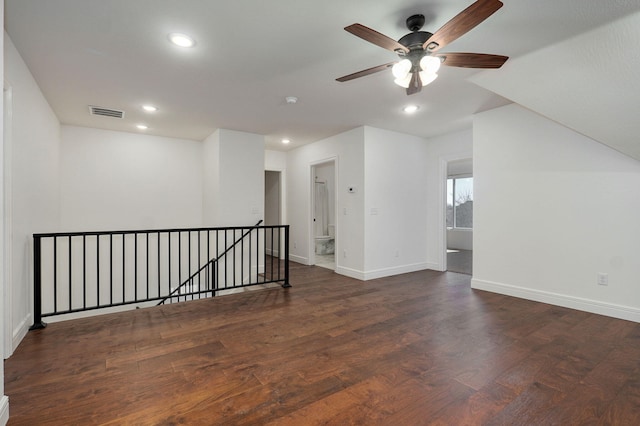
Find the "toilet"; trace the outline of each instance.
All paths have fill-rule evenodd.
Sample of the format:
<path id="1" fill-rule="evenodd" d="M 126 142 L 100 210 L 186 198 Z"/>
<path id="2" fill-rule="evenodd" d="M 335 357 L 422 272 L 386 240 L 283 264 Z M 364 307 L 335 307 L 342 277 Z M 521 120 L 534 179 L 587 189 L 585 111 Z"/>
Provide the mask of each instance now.
<path id="1" fill-rule="evenodd" d="M 328 224 L 328 235 L 315 237 L 315 253 L 321 255 L 334 254 L 335 248 L 335 226 L 332 224 Z"/>

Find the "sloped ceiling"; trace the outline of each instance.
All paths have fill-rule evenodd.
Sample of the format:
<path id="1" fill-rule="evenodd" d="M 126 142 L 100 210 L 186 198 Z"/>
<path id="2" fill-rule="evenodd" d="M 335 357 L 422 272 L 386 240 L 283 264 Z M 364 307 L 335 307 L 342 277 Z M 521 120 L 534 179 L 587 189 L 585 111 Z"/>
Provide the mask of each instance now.
<path id="1" fill-rule="evenodd" d="M 640 161 L 640 48 L 640 11 L 564 41 L 511 60 L 504 66 L 499 76 L 484 72 L 470 78 L 476 84 L 526 107 L 544 116 Z"/>

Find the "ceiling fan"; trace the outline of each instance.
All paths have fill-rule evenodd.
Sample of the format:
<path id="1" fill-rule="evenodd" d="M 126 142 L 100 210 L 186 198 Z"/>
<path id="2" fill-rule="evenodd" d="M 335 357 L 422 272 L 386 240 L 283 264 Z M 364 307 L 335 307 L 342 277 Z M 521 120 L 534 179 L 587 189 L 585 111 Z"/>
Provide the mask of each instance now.
<path id="1" fill-rule="evenodd" d="M 351 80 L 391 68 L 395 79 L 395 83 L 405 88 L 408 95 L 420 92 L 423 86 L 428 84 L 437 78 L 437 72 L 441 64 L 449 66 L 469 68 L 500 68 L 507 60 L 508 56 L 476 53 L 436 53 L 442 48 L 471 30 L 490 16 L 504 5 L 500 0 L 478 0 L 457 15 L 434 33 L 420 31 L 425 22 L 425 15 L 413 15 L 406 20 L 407 27 L 411 32 L 396 41 L 372 29 L 357 23 L 343 28 L 348 32 L 376 45 L 394 52 L 399 56 L 401 60 L 384 64 L 341 77 L 335 80 L 342 82 Z"/>

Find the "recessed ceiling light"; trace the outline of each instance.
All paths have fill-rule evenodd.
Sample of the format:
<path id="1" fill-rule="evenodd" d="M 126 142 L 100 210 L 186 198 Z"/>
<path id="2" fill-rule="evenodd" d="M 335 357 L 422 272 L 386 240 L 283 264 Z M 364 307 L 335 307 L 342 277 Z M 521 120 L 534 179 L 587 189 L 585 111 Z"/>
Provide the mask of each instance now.
<path id="1" fill-rule="evenodd" d="M 290 139 L 285 139 L 287 138 L 283 139 L 282 138 L 282 143 L 285 144 L 289 144 L 291 142 Z"/>
<path id="2" fill-rule="evenodd" d="M 158 110 L 158 108 L 152 105 L 143 105 L 142 107 L 145 111 L 150 112 L 154 112 Z"/>
<path id="3" fill-rule="evenodd" d="M 285 97 L 287 104 L 293 104 L 297 103 L 298 99 L 297 97 L 293 96 L 289 96 Z"/>
<path id="4" fill-rule="evenodd" d="M 168 35 L 169 40 L 174 44 L 178 46 L 187 48 L 195 46 L 195 40 L 191 37 L 187 35 L 180 33 L 172 33 Z"/>
<path id="5" fill-rule="evenodd" d="M 408 114 L 412 114 L 418 111 L 419 110 L 419 106 L 415 105 L 408 105 L 403 108 L 403 111 Z"/>
<path id="6" fill-rule="evenodd" d="M 145 130 L 148 129 L 148 126 L 143 124 L 140 124 L 136 125 L 137 128 L 141 130 Z"/>

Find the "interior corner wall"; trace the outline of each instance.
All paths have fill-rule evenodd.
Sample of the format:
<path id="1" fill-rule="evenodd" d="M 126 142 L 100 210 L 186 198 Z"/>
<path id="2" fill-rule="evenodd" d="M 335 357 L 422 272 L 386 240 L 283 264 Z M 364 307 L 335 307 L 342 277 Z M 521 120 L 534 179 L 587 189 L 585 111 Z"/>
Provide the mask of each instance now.
<path id="1" fill-rule="evenodd" d="M 427 205 L 426 209 L 427 231 L 427 263 L 430 269 L 442 271 L 445 269 L 446 240 L 445 229 L 446 188 L 447 162 L 471 158 L 473 154 L 473 133 L 471 128 L 466 130 L 451 133 L 429 139 L 427 146 L 427 159 L 426 168 L 427 178 L 426 182 L 427 188 Z"/>
<path id="2" fill-rule="evenodd" d="M 218 166 L 220 162 L 220 130 L 217 130 L 203 141 L 202 146 L 203 190 L 202 197 L 203 215 L 203 226 L 216 226 L 218 217 L 218 205 L 219 192 L 220 188 L 219 177 L 220 168 Z"/>
<path id="3" fill-rule="evenodd" d="M 288 198 L 287 203 L 288 219 L 290 226 L 290 250 L 291 260 L 308 265 L 310 261 L 311 235 L 311 191 L 312 185 L 311 166 L 331 160 L 336 160 L 336 208 L 338 212 L 336 219 L 336 272 L 349 276 L 364 279 L 364 226 L 363 222 L 364 200 L 364 128 L 360 127 L 340 134 L 287 152 L 287 188 Z M 355 187 L 356 191 L 352 193 L 347 192 L 347 187 Z"/>
<path id="4" fill-rule="evenodd" d="M 5 270 L 5 260 L 7 255 L 4 244 L 0 244 L 0 293 L 2 297 L 0 304 L 0 346 L 3 360 L 5 357 L 5 353 L 9 352 L 8 344 L 5 340 L 5 317 L 9 284 L 4 276 Z M 8 398 L 4 393 L 4 362 L 0 362 L 0 425 L 6 425 L 9 418 L 9 402 Z M 2 137 L 2 143 L 0 151 L 0 175 L 3 183 L 0 187 L 0 198 L 4 207 L 4 195 L 5 193 L 3 186 L 5 181 L 4 176 L 5 168 L 4 161 L 5 155 L 4 142 L 4 119 L 0 121 L 0 137 Z M 0 52 L 0 81 L 4 81 L 4 47 Z M 4 97 L 0 101 L 0 117 L 4 117 L 5 108 Z M 0 241 L 4 242 L 6 235 L 6 231 L 3 226 L 0 226 Z M 0 222 L 4 224 L 5 216 L 4 208 L 0 209 Z M 4 1 L 0 5 L 0 18 L 4 19 Z M 0 44 L 4 45 L 4 31 L 0 35 Z"/>
<path id="5" fill-rule="evenodd" d="M 204 141 L 202 160 L 204 169 L 203 196 L 203 220 L 205 226 L 248 226 L 255 225 L 259 220 L 264 218 L 264 181 L 265 159 L 264 136 L 255 134 L 224 129 L 219 129 Z"/>
<path id="6" fill-rule="evenodd" d="M 265 170 L 282 171 L 286 169 L 287 153 L 285 152 L 269 150 L 264 150 L 265 160 Z"/>
<path id="7" fill-rule="evenodd" d="M 32 249 L 32 234 L 39 232 L 54 232 L 58 230 L 60 214 L 59 203 L 59 170 L 60 124 L 26 65 L 7 34 L 4 33 L 4 74 L 5 87 L 11 90 L 10 118 L 6 124 L 9 128 L 8 135 L 4 142 L 6 157 L 5 186 L 7 203 L 5 207 L 5 223 L 10 233 L 10 247 L 5 254 L 6 264 L 5 278 L 7 285 L 4 302 L 7 310 L 5 317 L 10 323 L 5 325 L 5 331 L 11 335 L 4 340 L 12 346 L 5 349 L 5 356 L 10 355 L 26 333 L 33 321 L 32 316 L 33 302 L 31 257 Z"/>
<path id="8" fill-rule="evenodd" d="M 640 223 L 637 213 L 640 209 L 640 162 L 624 155 L 517 105 L 514 104 L 479 114 L 474 118 L 474 250 L 472 287 L 476 288 L 610 316 L 640 322 L 640 263 L 637 258 L 640 248 Z M 598 273 L 608 274 L 608 286 L 598 285 Z"/>
<path id="9" fill-rule="evenodd" d="M 423 138 L 365 126 L 364 157 L 365 193 L 364 208 L 365 238 L 365 279 L 371 279 L 419 270 L 427 269 L 427 220 L 426 216 L 428 197 L 427 190 L 428 166 L 428 142 Z"/>
<path id="10" fill-rule="evenodd" d="M 202 191 L 201 142 L 139 134 L 63 125 L 62 129 L 61 160 L 61 227 L 65 232 L 198 227 L 202 225 Z"/>

